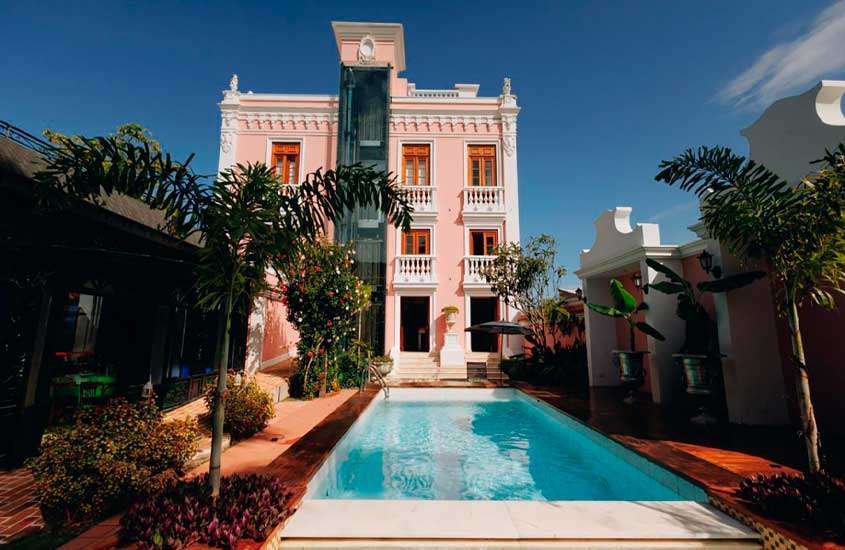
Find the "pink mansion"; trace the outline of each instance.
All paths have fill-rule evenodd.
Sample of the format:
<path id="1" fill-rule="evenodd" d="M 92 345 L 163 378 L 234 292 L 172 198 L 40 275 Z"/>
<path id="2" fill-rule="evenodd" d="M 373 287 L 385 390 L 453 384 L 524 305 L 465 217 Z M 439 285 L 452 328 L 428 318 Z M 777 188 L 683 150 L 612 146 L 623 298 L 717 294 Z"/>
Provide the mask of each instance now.
<path id="1" fill-rule="evenodd" d="M 520 240 L 516 125 L 519 109 L 507 78 L 499 96 L 482 97 L 477 84 L 456 84 L 450 89 L 423 89 L 401 76 L 406 70 L 404 34 L 402 24 L 332 22 L 340 63 L 338 94 L 313 95 L 241 92 L 235 75 L 221 103 L 220 170 L 237 163 L 262 161 L 275 168 L 286 184 L 295 185 L 314 170 L 359 162 L 396 173 L 415 207 L 413 229 L 403 233 L 393 228 L 377 213 L 365 210 L 352 212 L 333 229 L 334 240 L 355 243 L 360 276 L 375 288 L 365 331 L 375 350 L 393 356 L 396 365 L 393 376 L 405 378 L 467 378 L 467 363 L 491 361 L 498 356 L 498 341 L 486 335 L 471 335 L 462 329 L 472 324 L 513 317 L 491 292 L 481 273 L 498 243 Z M 254 344 L 248 368 L 273 366 L 295 353 L 295 335 L 285 321 L 281 304 L 263 299 L 251 316 L 250 331 Z M 459 309 L 451 329 L 442 308 L 454 305 Z M 505 354 L 519 351 L 522 343 L 512 336 L 505 344 Z"/>

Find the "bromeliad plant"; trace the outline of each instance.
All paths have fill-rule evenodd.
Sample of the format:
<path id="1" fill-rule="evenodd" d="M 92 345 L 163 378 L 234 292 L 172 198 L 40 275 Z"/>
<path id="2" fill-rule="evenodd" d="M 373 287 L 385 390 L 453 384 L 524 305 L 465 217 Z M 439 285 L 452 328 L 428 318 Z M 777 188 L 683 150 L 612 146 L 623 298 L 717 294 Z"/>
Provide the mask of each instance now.
<path id="1" fill-rule="evenodd" d="M 244 312 L 261 293 L 270 290 L 267 271 L 282 272 L 301 247 L 325 234 L 328 224 L 338 221 L 346 211 L 359 207 L 376 207 L 397 227 L 409 228 L 413 209 L 392 175 L 358 164 L 309 174 L 304 182 L 292 189 L 284 186 L 272 169 L 261 163 L 239 164 L 222 172 L 210 183 L 191 169 L 192 154 L 183 162 L 174 162 L 170 155 L 133 136 L 113 136 L 89 138 L 78 136 L 63 141 L 49 159 L 46 168 L 36 175 L 38 192 L 43 204 L 61 206 L 80 200 L 100 204 L 107 195 L 119 194 L 139 199 L 163 214 L 165 230 L 180 239 L 192 238 L 201 245 L 195 283 L 201 308 L 220 313 L 222 337 L 216 354 L 219 377 L 216 391 L 209 481 L 215 495 L 219 489 L 230 329 L 234 312 Z"/>
<path id="2" fill-rule="evenodd" d="M 763 166 L 735 154 L 730 149 L 722 147 L 691 149 L 671 160 L 662 162 L 656 180 L 694 192 L 702 199 L 701 217 L 711 237 L 719 240 L 741 260 L 765 262 L 771 271 L 780 313 L 787 318 L 796 372 L 797 393 L 810 474 L 820 472 L 819 438 L 810 391 L 810 383 L 799 319 L 799 309 L 810 302 L 832 310 L 836 305 L 833 295 L 845 285 L 845 145 L 840 144 L 834 151 L 828 151 L 820 162 L 823 168 L 794 186 Z"/>

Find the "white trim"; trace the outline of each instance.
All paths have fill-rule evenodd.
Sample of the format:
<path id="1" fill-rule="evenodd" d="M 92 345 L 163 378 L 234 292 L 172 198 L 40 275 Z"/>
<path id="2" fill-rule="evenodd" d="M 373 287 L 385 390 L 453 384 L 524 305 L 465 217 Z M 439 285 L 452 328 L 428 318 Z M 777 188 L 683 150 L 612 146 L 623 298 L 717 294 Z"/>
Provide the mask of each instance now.
<path id="1" fill-rule="evenodd" d="M 680 258 L 679 247 L 674 245 L 660 245 L 634 248 L 621 255 L 604 260 L 588 268 L 578 269 L 575 273 L 580 279 L 609 274 L 620 269 L 633 264 L 637 264 L 642 260 L 646 258 L 663 259 L 671 259 Z"/>
<path id="2" fill-rule="evenodd" d="M 436 224 L 433 220 L 429 222 L 419 222 L 412 223 L 410 229 L 430 229 L 430 256 L 436 257 Z M 396 236 L 394 250 L 394 257 L 402 255 L 401 251 L 401 247 L 403 239 L 403 231 L 398 228 L 394 229 Z"/>
<path id="3" fill-rule="evenodd" d="M 702 239 L 698 239 L 679 246 L 678 248 L 679 254 L 681 258 L 685 258 L 699 254 L 707 248 L 708 244 L 706 240 Z"/>
<path id="4" fill-rule="evenodd" d="M 280 355 L 275 357 L 261 362 L 259 370 L 271 367 L 290 359 L 297 357 L 297 352 L 295 344 L 292 348 Z"/>
<path id="5" fill-rule="evenodd" d="M 400 104 L 412 104 L 416 103 L 437 104 L 477 105 L 478 104 L 496 106 L 498 109 L 499 101 L 498 97 L 481 97 L 433 98 L 428 98 L 408 96 L 391 96 L 391 101 Z"/>
<path id="6" fill-rule="evenodd" d="M 407 145 L 426 144 L 430 146 L 429 166 L 429 181 L 427 185 L 433 187 L 437 187 L 436 182 L 435 169 L 437 165 L 436 156 L 436 146 L 437 140 L 430 138 L 412 139 L 405 137 L 397 138 L 397 151 L 396 160 L 397 170 L 396 172 L 399 176 L 400 187 L 405 185 L 404 179 L 405 175 L 403 163 L 403 145 Z"/>
<path id="7" fill-rule="evenodd" d="M 271 135 L 266 138 L 265 164 L 272 169 L 272 151 L 274 143 L 299 143 L 299 159 L 297 169 L 296 181 L 295 185 L 302 183 L 304 179 L 305 151 L 306 153 L 304 137 L 292 136 L 287 136 Z"/>
<path id="8" fill-rule="evenodd" d="M 503 233 L 504 231 L 502 222 L 500 218 L 499 221 L 491 224 L 478 221 L 468 221 L 463 224 L 464 230 L 464 242 L 463 257 L 468 257 L 472 256 L 470 253 L 469 236 L 471 230 L 497 230 L 497 246 L 503 243 Z"/>

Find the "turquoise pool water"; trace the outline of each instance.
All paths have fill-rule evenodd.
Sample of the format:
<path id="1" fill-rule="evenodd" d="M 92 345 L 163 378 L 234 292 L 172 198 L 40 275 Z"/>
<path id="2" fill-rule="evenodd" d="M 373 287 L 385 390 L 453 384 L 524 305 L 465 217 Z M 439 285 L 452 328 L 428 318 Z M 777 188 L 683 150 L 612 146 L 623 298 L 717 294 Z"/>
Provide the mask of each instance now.
<path id="1" fill-rule="evenodd" d="M 341 442 L 312 482 L 311 498 L 326 499 L 518 500 L 662 501 L 679 500 L 706 500 L 703 491 L 572 419 L 516 390 L 493 390 L 412 389 L 394 390 L 390 400 L 381 400 L 371 405 Z"/>

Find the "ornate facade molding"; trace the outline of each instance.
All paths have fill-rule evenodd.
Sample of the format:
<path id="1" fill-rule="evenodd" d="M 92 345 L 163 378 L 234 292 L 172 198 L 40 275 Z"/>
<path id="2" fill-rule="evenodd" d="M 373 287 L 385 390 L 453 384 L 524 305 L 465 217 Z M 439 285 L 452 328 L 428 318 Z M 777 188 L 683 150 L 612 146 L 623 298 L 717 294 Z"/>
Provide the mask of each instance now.
<path id="1" fill-rule="evenodd" d="M 321 131 L 330 130 L 338 120 L 337 110 L 315 111 L 248 111 L 242 110 L 235 113 L 235 117 L 242 129 L 251 130 L 304 130 Z"/>
<path id="2" fill-rule="evenodd" d="M 393 113 L 390 117 L 390 131 L 410 132 L 467 133 L 499 133 L 501 126 L 500 117 L 496 114 L 469 115 L 465 114 L 456 115 L 432 113 Z"/>

